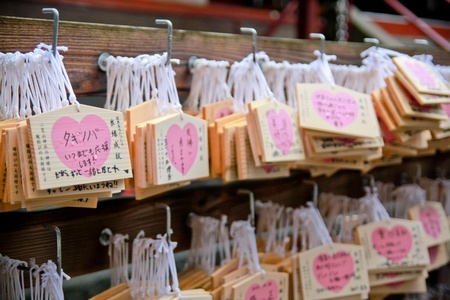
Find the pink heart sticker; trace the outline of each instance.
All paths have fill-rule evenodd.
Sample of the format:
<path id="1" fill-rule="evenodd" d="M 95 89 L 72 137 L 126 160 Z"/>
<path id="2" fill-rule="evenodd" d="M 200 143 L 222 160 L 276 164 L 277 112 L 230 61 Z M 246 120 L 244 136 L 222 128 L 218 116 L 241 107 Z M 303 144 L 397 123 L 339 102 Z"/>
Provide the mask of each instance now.
<path id="1" fill-rule="evenodd" d="M 408 228 L 402 225 L 396 225 L 390 230 L 384 227 L 379 227 L 372 232 L 372 242 L 373 246 L 380 255 L 395 263 L 398 263 L 403 260 L 407 256 L 410 251 L 412 247 L 413 242 L 411 233 Z"/>
<path id="2" fill-rule="evenodd" d="M 265 165 L 261 166 L 266 173 L 269 173 L 277 166 L 274 164 L 270 165 Z"/>
<path id="3" fill-rule="evenodd" d="M 262 286 L 256 283 L 251 285 L 247 290 L 245 296 L 244 300 L 262 300 L 275 299 L 279 299 L 279 290 L 278 285 L 275 280 L 270 279 L 265 282 Z"/>
<path id="4" fill-rule="evenodd" d="M 172 124 L 167 132 L 166 139 L 166 148 L 169 159 L 172 164 L 178 171 L 184 175 L 186 175 L 193 165 L 197 155 L 199 143 L 197 129 L 192 123 L 187 123 L 182 130 L 178 124 Z"/>
<path id="5" fill-rule="evenodd" d="M 292 144 L 293 144 L 294 134 L 292 121 L 288 113 L 284 110 L 280 110 L 278 113 L 274 110 L 269 110 L 267 113 L 267 119 L 269 127 L 269 131 L 274 142 L 277 148 L 285 155 L 289 154 Z"/>
<path id="6" fill-rule="evenodd" d="M 420 81 L 420 83 L 432 89 L 436 88 L 437 84 L 427 69 L 423 67 L 420 63 L 416 62 L 405 62 L 405 65 L 408 70 Z"/>
<path id="7" fill-rule="evenodd" d="M 223 108 L 219 110 L 216 114 L 215 119 L 219 119 L 221 118 L 229 115 L 232 114 L 232 110 L 228 108 Z"/>
<path id="8" fill-rule="evenodd" d="M 340 292 L 349 282 L 353 278 L 354 274 L 354 262 L 352 257 L 350 253 L 345 251 L 339 251 L 332 255 L 324 253 L 320 254 L 316 256 L 313 262 L 313 272 L 315 277 L 320 284 L 325 288 L 336 293 Z"/>
<path id="9" fill-rule="evenodd" d="M 55 151 L 60 160 L 69 168 L 77 173 L 86 177 L 91 177 L 97 169 L 101 168 L 109 156 L 111 149 L 111 133 L 107 124 L 103 119 L 96 115 L 87 115 L 79 122 L 70 117 L 62 117 L 55 122 L 52 127 L 52 144 Z"/>
<path id="10" fill-rule="evenodd" d="M 432 207 L 421 207 L 419 211 L 419 218 L 426 233 L 434 239 L 436 239 L 440 236 L 441 232 L 441 225 L 439 215 L 437 211 Z"/>
<path id="11" fill-rule="evenodd" d="M 447 115 L 448 116 L 450 117 L 450 104 L 448 103 L 443 103 L 445 104 L 441 104 L 442 108 L 445 112 Z"/>
<path id="12" fill-rule="evenodd" d="M 405 283 L 405 281 L 400 281 L 402 282 L 397 282 L 386 284 L 389 288 L 393 289 L 397 289 Z"/>
<path id="13" fill-rule="evenodd" d="M 319 89 L 314 92 L 312 96 L 313 105 L 316 111 L 319 115 L 321 117 L 330 124 L 337 128 L 342 128 L 347 126 L 354 122 L 357 118 L 359 113 L 359 108 L 357 103 L 353 96 L 347 93 L 341 93 L 333 94 L 325 90 L 321 90 Z"/>
<path id="14" fill-rule="evenodd" d="M 439 247 L 439 245 L 434 245 L 436 246 L 428 247 L 428 251 L 431 264 L 435 263 L 437 259 Z"/>

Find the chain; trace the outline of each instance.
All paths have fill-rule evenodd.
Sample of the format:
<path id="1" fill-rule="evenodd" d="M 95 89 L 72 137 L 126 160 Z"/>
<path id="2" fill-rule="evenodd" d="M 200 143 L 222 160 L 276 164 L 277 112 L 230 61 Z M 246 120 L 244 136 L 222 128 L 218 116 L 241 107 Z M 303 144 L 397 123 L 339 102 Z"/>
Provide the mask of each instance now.
<path id="1" fill-rule="evenodd" d="M 348 9 L 349 5 L 348 0 L 338 0 L 336 3 L 336 39 L 339 41 L 347 41 L 348 39 L 348 27 L 347 23 L 349 14 Z"/>

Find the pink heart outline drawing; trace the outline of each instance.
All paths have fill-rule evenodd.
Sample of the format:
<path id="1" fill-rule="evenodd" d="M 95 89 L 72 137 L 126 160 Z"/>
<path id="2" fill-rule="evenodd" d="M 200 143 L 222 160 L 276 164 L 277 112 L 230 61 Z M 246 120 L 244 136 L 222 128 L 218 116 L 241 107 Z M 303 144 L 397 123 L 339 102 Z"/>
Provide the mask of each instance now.
<path id="1" fill-rule="evenodd" d="M 69 168 L 76 173 L 86 177 L 90 177 L 96 174 L 96 170 L 102 167 L 107 160 L 111 150 L 111 134 L 110 129 L 105 121 L 100 117 L 94 114 L 87 115 L 79 122 L 70 117 L 61 117 L 53 124 L 51 132 L 52 142 L 53 147 L 59 159 Z"/>
<path id="2" fill-rule="evenodd" d="M 174 167 L 183 175 L 186 175 L 192 167 L 196 159 L 199 146 L 198 134 L 196 126 L 190 122 L 184 125 L 183 129 L 177 124 L 172 124 L 168 130 L 166 136 L 166 149 L 169 160 Z"/>
<path id="3" fill-rule="evenodd" d="M 347 286 L 347 285 L 354 276 L 354 262 L 350 253 L 342 250 L 337 252 L 332 255 L 325 253 L 320 254 L 315 257 L 313 263 L 313 274 L 321 286 L 335 293 L 338 293 Z"/>
<path id="4" fill-rule="evenodd" d="M 441 225 L 439 215 L 435 208 L 433 207 L 421 207 L 419 210 L 419 218 L 426 233 L 434 239 L 436 240 L 440 236 L 441 232 Z"/>
<path id="5" fill-rule="evenodd" d="M 422 84 L 432 89 L 433 89 L 437 88 L 437 84 L 428 70 L 419 63 L 417 62 L 411 61 L 407 61 L 406 63 L 405 61 L 405 66 L 417 79 Z"/>
<path id="6" fill-rule="evenodd" d="M 412 247 L 413 241 L 412 235 L 409 229 L 402 225 L 396 225 L 390 230 L 386 228 L 381 226 L 375 229 L 372 233 L 371 240 L 374 247 L 378 254 L 395 263 L 399 263 L 406 257 L 407 257 Z"/>
<path id="7" fill-rule="evenodd" d="M 313 92 L 312 97 L 313 105 L 316 112 L 323 120 L 337 128 L 343 128 L 353 123 L 358 118 L 359 112 L 358 103 L 352 95 L 344 92 L 333 94 L 326 90 L 318 89 Z"/>
<path id="8" fill-rule="evenodd" d="M 281 109 L 278 113 L 273 109 L 268 110 L 266 116 L 270 134 L 272 139 L 276 146 L 284 155 L 288 155 L 292 146 L 294 138 L 294 130 L 293 126 L 292 121 L 289 115 L 285 110 Z"/>
<path id="9" fill-rule="evenodd" d="M 247 300 L 258 300 L 275 299 L 279 299 L 279 290 L 277 282 L 275 280 L 269 279 L 262 286 L 256 283 L 252 284 L 246 291 L 244 299 Z"/>

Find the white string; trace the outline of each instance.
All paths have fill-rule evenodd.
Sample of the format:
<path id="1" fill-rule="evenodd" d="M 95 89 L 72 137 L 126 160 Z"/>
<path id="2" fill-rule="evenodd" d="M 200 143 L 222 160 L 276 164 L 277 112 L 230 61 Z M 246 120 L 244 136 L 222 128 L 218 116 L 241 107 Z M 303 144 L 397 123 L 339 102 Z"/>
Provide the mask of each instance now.
<path id="1" fill-rule="evenodd" d="M 236 221 L 231 224 L 230 230 L 230 234 L 234 239 L 233 257 L 239 257 L 239 264 L 238 268 L 243 267 L 245 261 L 247 262 L 249 273 L 261 272 L 264 276 L 265 272 L 261 268 L 259 262 L 258 253 L 256 245 L 256 241 L 255 230 L 250 224 L 249 220 L 245 221 Z"/>
<path id="2" fill-rule="evenodd" d="M 302 232 L 305 232 L 302 235 L 302 239 L 308 240 L 307 249 L 311 249 L 323 245 L 332 245 L 333 243 L 332 239 L 324 222 L 319 212 L 312 202 L 307 202 L 307 207 L 302 207 L 298 213 L 301 220 Z"/>
<path id="3" fill-rule="evenodd" d="M 221 101 L 231 98 L 231 93 L 226 81 L 228 72 L 229 62 L 223 61 L 208 60 L 203 58 L 199 58 L 194 63 L 191 71 L 192 75 L 191 88 L 187 98 L 183 105 L 186 109 L 197 111 L 200 111 L 204 105 Z"/>
<path id="4" fill-rule="evenodd" d="M 127 282 L 128 280 L 128 235 L 116 234 L 111 236 L 108 250 L 108 254 L 110 258 L 111 282 L 111 286 L 117 285 L 123 282 Z"/>
<path id="5" fill-rule="evenodd" d="M 394 218 L 400 218 L 407 219 L 407 211 L 411 208 L 418 205 L 423 206 L 426 201 L 426 191 L 416 184 L 405 184 L 395 189 L 392 193 L 392 196 L 395 201 L 395 213 Z"/>
<path id="6" fill-rule="evenodd" d="M 234 111 L 246 111 L 245 105 L 250 102 L 255 100 L 270 99 L 275 99 L 275 98 L 269 86 L 259 65 L 260 60 L 264 63 L 269 62 L 269 57 L 263 52 L 256 53 L 256 61 L 255 61 L 252 53 L 239 62 L 235 62 L 231 65 L 229 75 L 227 82 L 235 100 L 235 107 Z"/>
<path id="7" fill-rule="evenodd" d="M 226 215 L 222 215 L 219 227 L 219 235 L 218 239 L 219 253 L 221 261 L 221 265 L 224 265 L 230 261 L 231 259 L 230 247 L 229 232 L 227 224 L 227 217 Z"/>
<path id="8" fill-rule="evenodd" d="M 390 217 L 385 207 L 381 203 L 376 192 L 372 193 L 369 187 L 365 187 L 366 191 L 366 195 L 360 199 L 360 215 L 365 214 L 367 223 L 375 222 L 379 222 L 383 220 L 390 220 Z M 363 222 L 362 217 L 360 222 Z"/>

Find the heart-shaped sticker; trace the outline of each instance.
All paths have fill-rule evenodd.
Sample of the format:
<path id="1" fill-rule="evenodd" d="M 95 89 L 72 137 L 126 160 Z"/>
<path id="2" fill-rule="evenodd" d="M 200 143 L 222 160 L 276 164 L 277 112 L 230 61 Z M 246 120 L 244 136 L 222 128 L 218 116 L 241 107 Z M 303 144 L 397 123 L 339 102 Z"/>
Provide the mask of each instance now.
<path id="1" fill-rule="evenodd" d="M 317 281 L 325 288 L 336 293 L 340 292 L 344 288 L 354 276 L 354 262 L 350 253 L 346 251 L 339 251 L 331 255 L 324 253 L 317 255 L 313 262 L 313 272 Z"/>
<path id="2" fill-rule="evenodd" d="M 223 108 L 218 111 L 217 112 L 215 118 L 215 119 L 219 119 L 221 118 L 229 115 L 232 114 L 232 110 L 228 108 Z"/>
<path id="3" fill-rule="evenodd" d="M 269 279 L 262 286 L 256 283 L 251 285 L 247 290 L 245 296 L 244 300 L 260 300 L 275 299 L 279 299 L 279 290 L 278 285 L 275 280 Z"/>
<path id="4" fill-rule="evenodd" d="M 410 251 L 412 247 L 413 242 L 411 233 L 409 229 L 402 225 L 396 225 L 390 230 L 384 227 L 379 227 L 374 230 L 371 237 L 373 246 L 380 255 L 395 263 L 398 263 L 403 260 L 407 256 Z"/>
<path id="5" fill-rule="evenodd" d="M 432 207 L 421 207 L 419 211 L 419 219 L 421 222 L 426 233 L 434 239 L 436 239 L 440 236 L 441 232 L 441 225 L 439 215 L 437 211 Z"/>
<path id="6" fill-rule="evenodd" d="M 411 62 L 407 61 L 409 62 L 405 62 L 405 65 L 408 70 L 420 81 L 420 83 L 434 90 L 437 86 L 437 84 L 428 70 L 419 63 L 417 62 Z"/>
<path id="7" fill-rule="evenodd" d="M 173 166 L 181 173 L 185 176 L 191 168 L 195 161 L 197 155 L 199 143 L 198 136 L 197 128 L 192 123 L 188 123 L 181 129 L 180 125 L 175 124 L 171 125 L 167 132 L 166 139 L 166 148 L 168 157 Z"/>
<path id="8" fill-rule="evenodd" d="M 439 246 L 440 245 L 434 245 L 436 246 L 428 247 L 428 251 L 430 260 L 430 263 L 433 264 L 436 262 L 438 254 Z"/>
<path id="9" fill-rule="evenodd" d="M 267 120 L 271 136 L 277 148 L 285 155 L 289 154 L 291 147 L 293 143 L 294 135 L 294 131 L 292 121 L 289 115 L 285 110 L 281 110 L 277 113 L 274 109 L 267 111 Z"/>
<path id="10" fill-rule="evenodd" d="M 271 173 L 272 171 L 276 166 L 275 164 L 271 164 L 269 165 L 265 165 L 261 166 L 266 173 Z"/>
<path id="11" fill-rule="evenodd" d="M 52 139 L 52 144 L 55 151 L 60 160 L 69 168 L 77 173 L 86 177 L 90 177 L 95 174 L 95 170 L 101 168 L 109 156 L 111 149 L 111 133 L 107 124 L 103 119 L 96 115 L 87 115 L 79 122 L 70 117 L 62 117 L 53 124 L 51 133 Z"/>
<path id="12" fill-rule="evenodd" d="M 318 114 L 322 118 L 327 122 L 337 128 L 342 128 L 347 126 L 354 122 L 357 118 L 359 113 L 359 109 L 358 105 L 356 101 L 352 95 L 344 92 L 335 94 L 333 94 L 325 90 L 317 89 L 312 95 L 313 106 Z"/>

